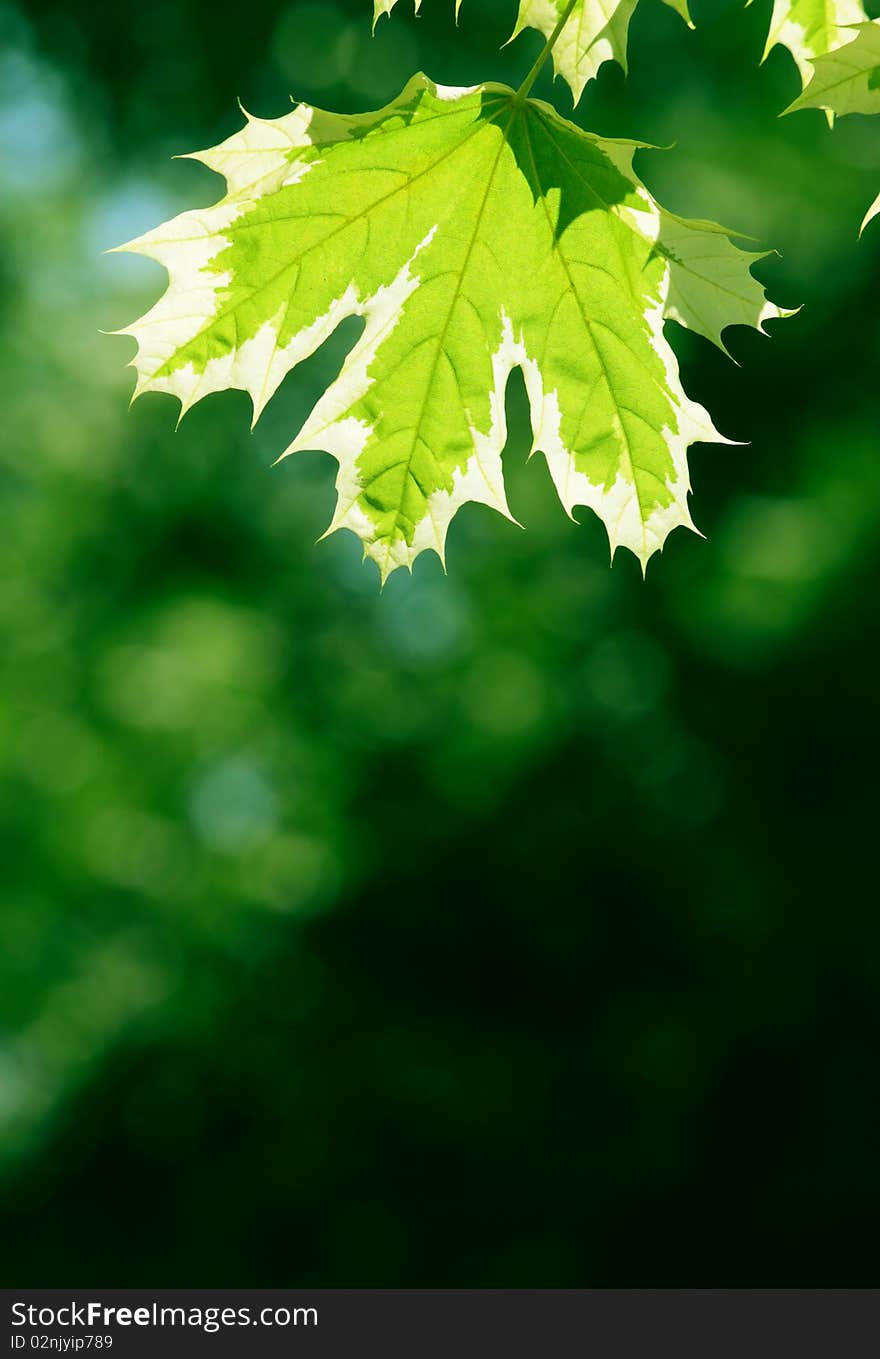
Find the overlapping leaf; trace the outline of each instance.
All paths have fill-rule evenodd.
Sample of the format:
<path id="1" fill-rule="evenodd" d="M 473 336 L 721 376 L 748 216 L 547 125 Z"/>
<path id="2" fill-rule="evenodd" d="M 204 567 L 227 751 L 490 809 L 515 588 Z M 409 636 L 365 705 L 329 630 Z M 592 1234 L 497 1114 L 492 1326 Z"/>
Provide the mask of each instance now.
<path id="1" fill-rule="evenodd" d="M 801 96 L 792 103 L 789 111 L 811 107 L 825 109 L 837 115 L 880 112 L 880 21 L 864 23 L 847 32 L 848 41 L 842 46 L 814 60 L 811 64 L 811 78 Z"/>
<path id="2" fill-rule="evenodd" d="M 506 437 L 504 395 L 511 369 L 523 370 L 536 448 L 543 452 L 564 507 L 589 506 L 605 521 L 612 547 L 628 546 L 644 564 L 677 524 L 691 526 L 686 448 L 695 440 L 719 440 L 708 414 L 685 395 L 663 325 L 669 316 L 720 344 L 724 326 L 780 316 L 748 269 L 756 257 L 736 248 L 719 226 L 680 219 L 661 210 L 631 169 L 637 145 L 588 136 L 542 103 L 523 100 L 500 84 L 450 91 L 417 75 L 393 103 L 373 114 L 345 118 L 302 106 L 276 122 L 250 118 L 242 131 L 198 158 L 227 177 L 227 195 L 211 209 L 189 212 L 124 247 L 160 260 L 170 273 L 169 290 L 150 312 L 126 331 L 138 341 L 136 394 L 150 390 L 176 394 L 184 410 L 210 392 L 233 386 L 251 393 L 255 420 L 286 374 L 318 347 L 347 315 L 363 317 L 364 329 L 339 373 L 286 451 L 320 447 L 338 459 L 338 505 L 330 528 L 354 529 L 384 576 L 428 548 L 443 556 L 448 525 L 461 504 L 480 501 L 508 515 L 501 460 Z"/>
<path id="3" fill-rule="evenodd" d="M 865 23 L 850 31 L 850 41 L 845 45 L 815 60 L 812 64 L 813 75 L 802 94 L 790 107 L 790 111 L 811 107 L 823 109 L 832 116 L 856 113 L 880 113 L 880 21 Z M 880 195 L 863 219 L 862 229 L 880 213 Z"/>
<path id="4" fill-rule="evenodd" d="M 812 62 L 848 42 L 852 37 L 851 26 L 866 22 L 867 16 L 861 0 L 775 0 L 764 54 L 765 58 L 777 44 L 787 47 L 796 62 L 804 85 L 812 78 Z"/>

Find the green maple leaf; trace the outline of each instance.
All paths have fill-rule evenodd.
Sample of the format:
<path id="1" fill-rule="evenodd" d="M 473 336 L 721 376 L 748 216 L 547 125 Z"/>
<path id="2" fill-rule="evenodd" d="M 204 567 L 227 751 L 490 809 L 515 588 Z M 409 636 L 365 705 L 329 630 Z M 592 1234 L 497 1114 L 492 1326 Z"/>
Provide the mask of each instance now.
<path id="1" fill-rule="evenodd" d="M 302 106 L 276 122 L 250 118 L 241 133 L 196 157 L 226 177 L 228 193 L 212 208 L 187 213 L 124 247 L 162 262 L 170 276 L 169 289 L 153 309 L 125 331 L 138 341 L 136 390 L 176 394 L 184 411 L 211 391 L 235 387 L 251 393 L 256 419 L 289 370 L 316 350 L 346 316 L 366 322 L 343 367 L 286 451 L 321 448 L 338 459 L 338 504 L 330 529 L 352 528 L 384 577 L 428 548 L 443 556 L 448 524 L 464 502 L 482 502 L 509 516 L 500 457 L 506 441 L 504 394 L 513 367 L 523 370 L 534 436 L 566 509 L 587 505 L 605 521 L 612 548 L 625 545 L 645 563 L 676 525 L 691 526 L 686 449 L 694 440 L 720 441 L 707 413 L 685 395 L 663 322 L 670 317 L 719 343 L 724 326 L 782 316 L 749 272 L 756 255 L 739 250 L 714 224 L 688 221 L 662 211 L 631 169 L 636 143 L 601 140 L 560 118 L 552 108 L 498 84 L 450 91 L 419 75 L 393 103 L 375 113 L 344 117 Z"/>
<path id="2" fill-rule="evenodd" d="M 639 0 L 562 0 L 520 0 L 516 23 L 509 42 L 527 28 L 539 30 L 549 41 L 559 28 L 552 55 L 554 74 L 567 80 L 576 105 L 587 83 L 595 77 L 601 65 L 612 59 L 627 69 L 627 36 L 630 22 Z M 687 0 L 662 0 L 692 27 Z M 374 0 L 374 25 L 382 15 L 391 13 L 398 0 Z M 422 0 L 414 0 L 415 13 L 419 12 Z M 462 1 L 456 0 L 456 17 Z"/>
<path id="3" fill-rule="evenodd" d="M 830 118 L 853 113 L 871 114 L 880 112 L 880 21 L 864 23 L 849 31 L 850 42 L 812 61 L 813 76 L 800 97 L 791 104 L 787 112 L 813 107 L 823 109 Z M 880 195 L 863 219 L 861 230 L 880 213 Z"/>
<path id="4" fill-rule="evenodd" d="M 810 107 L 823 109 L 837 115 L 880 112 L 880 21 L 863 23 L 848 31 L 846 44 L 812 61 L 812 77 L 800 97 L 791 104 L 787 112 Z"/>
<path id="5" fill-rule="evenodd" d="M 804 85 L 812 78 L 812 62 L 850 41 L 852 36 L 851 27 L 867 21 L 867 17 L 861 0 L 775 0 L 764 55 L 764 59 L 777 44 L 787 47 L 796 62 Z"/>

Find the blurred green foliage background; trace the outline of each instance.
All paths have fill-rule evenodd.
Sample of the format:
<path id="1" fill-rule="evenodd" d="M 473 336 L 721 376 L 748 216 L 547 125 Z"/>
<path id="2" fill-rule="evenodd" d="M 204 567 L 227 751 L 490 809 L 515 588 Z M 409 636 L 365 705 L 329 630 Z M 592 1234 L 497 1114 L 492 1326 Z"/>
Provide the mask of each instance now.
<path id="1" fill-rule="evenodd" d="M 448 0 L 428 0 L 418 21 L 402 5 L 371 40 L 368 0 L 159 0 L 147 9 L 74 0 L 0 2 L 0 338 L 2 901 L 0 916 L 0 1273 L 10 1285 L 816 1285 L 876 1283 L 878 946 L 876 769 L 880 491 L 880 232 L 855 233 L 880 184 L 880 122 L 850 117 L 832 135 L 819 112 L 777 118 L 799 87 L 792 59 L 779 48 L 759 67 L 771 1 L 694 0 L 695 33 L 655 0 L 643 0 L 632 25 L 630 77 L 608 64 L 574 115 L 588 128 L 675 147 L 638 155 L 641 174 L 671 210 L 718 219 L 782 252 L 758 267 L 775 300 L 804 310 L 768 338 L 728 331 L 737 365 L 672 325 L 687 389 L 742 446 L 693 449 L 694 513 L 708 541 L 678 531 L 643 580 L 626 553 L 609 569 L 603 528 L 565 519 L 540 458 L 528 463 L 525 397 L 518 376 L 509 388 L 511 505 L 528 532 L 470 506 L 450 531 L 448 578 L 429 554 L 380 590 L 350 534 L 315 545 L 332 512 L 334 463 L 315 452 L 270 468 L 353 340 L 347 327 L 286 382 L 253 435 L 243 394 L 211 396 L 174 431 L 176 404 L 150 395 L 129 411 L 131 341 L 100 335 L 143 312 L 165 285 L 157 265 L 102 251 L 219 192 L 219 180 L 173 153 L 213 144 L 240 126 L 236 95 L 255 114 L 278 116 L 293 96 L 345 111 L 377 106 L 418 67 L 447 84 L 520 79 L 541 46 L 532 32 L 506 50 L 513 0 L 465 0 L 457 32 Z"/>

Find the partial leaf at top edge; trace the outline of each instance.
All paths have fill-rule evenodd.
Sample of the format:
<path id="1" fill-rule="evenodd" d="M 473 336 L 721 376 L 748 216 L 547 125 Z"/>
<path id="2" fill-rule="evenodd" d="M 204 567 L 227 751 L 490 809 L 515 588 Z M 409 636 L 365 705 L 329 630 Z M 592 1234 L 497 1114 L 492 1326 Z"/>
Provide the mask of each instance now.
<path id="1" fill-rule="evenodd" d="M 812 61 L 812 77 L 801 95 L 790 106 L 787 112 L 808 108 L 819 108 L 838 116 L 854 113 L 880 113 L 880 21 L 866 22 L 849 31 L 849 41 L 844 45 Z"/>
<path id="2" fill-rule="evenodd" d="M 629 25 L 639 0 L 577 0 L 557 39 L 552 55 L 554 74 L 567 80 L 576 105 L 587 83 L 594 78 L 603 63 L 610 60 L 618 62 L 625 70 L 627 65 L 627 41 Z M 569 7 L 568 0 L 521 0 L 511 41 L 527 28 L 535 29 L 549 39 Z M 687 0 L 662 0 L 692 27 Z M 398 0 L 374 0 L 374 27 L 379 18 L 393 10 Z M 420 12 L 421 0 L 414 0 L 415 13 Z M 456 1 L 456 16 L 460 7 L 461 0 Z"/>
<path id="3" fill-rule="evenodd" d="M 867 16 L 861 0 L 775 0 L 763 58 L 777 45 L 785 46 L 790 52 L 798 68 L 803 85 L 812 78 L 812 62 L 845 44 L 851 39 L 851 26 L 866 22 Z"/>

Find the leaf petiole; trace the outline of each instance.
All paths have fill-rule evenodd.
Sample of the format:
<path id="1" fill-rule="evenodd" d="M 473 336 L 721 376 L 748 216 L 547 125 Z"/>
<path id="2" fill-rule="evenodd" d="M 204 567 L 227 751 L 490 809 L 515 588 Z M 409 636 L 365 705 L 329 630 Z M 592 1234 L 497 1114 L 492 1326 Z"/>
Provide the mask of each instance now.
<path id="1" fill-rule="evenodd" d="M 578 0 L 569 0 L 555 27 L 534 64 L 515 94 L 514 102 L 518 104 L 524 103 L 536 79 L 552 51 Z"/>

